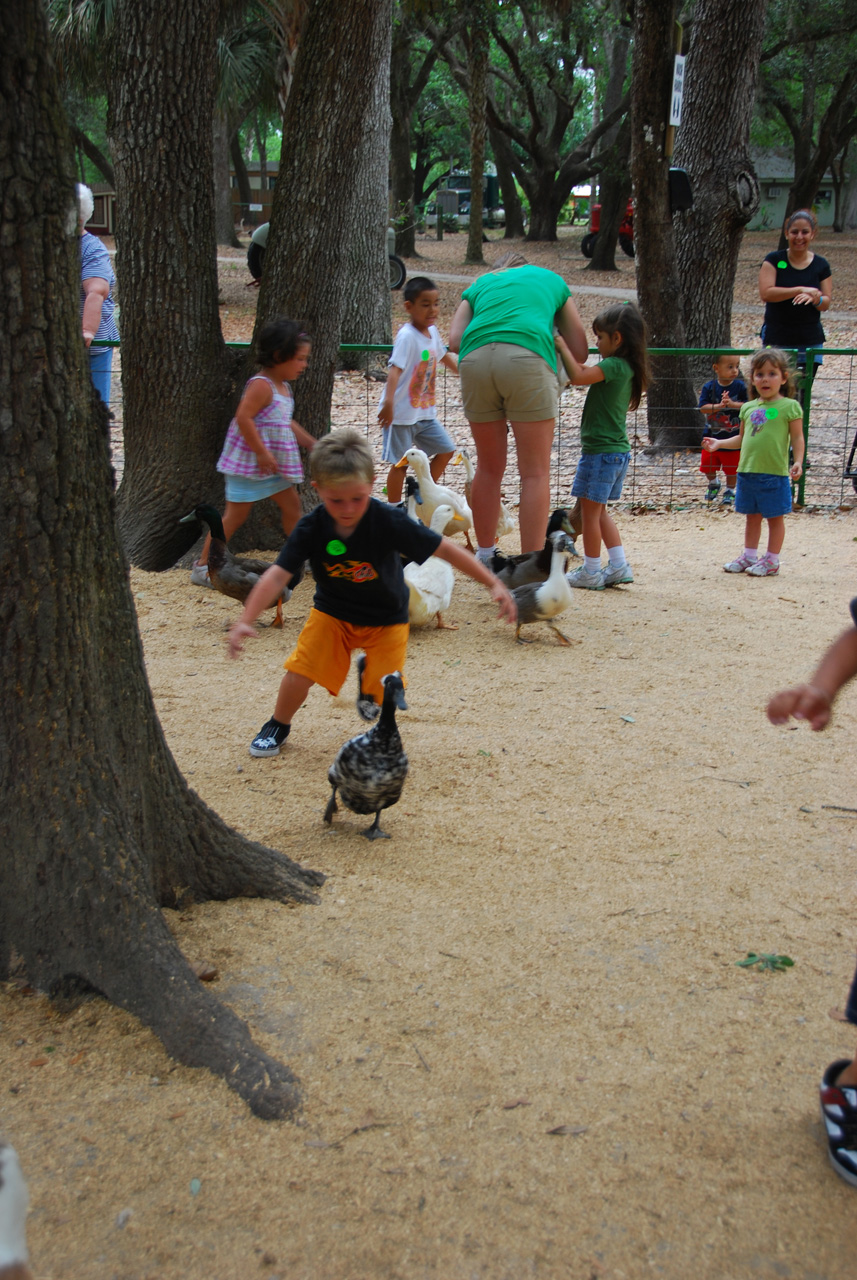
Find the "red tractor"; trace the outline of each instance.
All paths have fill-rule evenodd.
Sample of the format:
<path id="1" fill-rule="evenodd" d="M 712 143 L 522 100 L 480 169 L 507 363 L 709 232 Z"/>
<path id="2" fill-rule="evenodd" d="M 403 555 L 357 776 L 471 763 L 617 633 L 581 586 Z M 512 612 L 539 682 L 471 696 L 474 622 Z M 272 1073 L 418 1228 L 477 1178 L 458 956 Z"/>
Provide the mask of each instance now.
<path id="1" fill-rule="evenodd" d="M 623 220 L 619 228 L 619 244 L 626 255 L 633 258 L 635 254 L 633 231 L 633 201 L 629 199 Z M 594 252 L 595 244 L 600 227 L 600 219 L 601 205 L 597 203 L 592 206 L 589 232 L 584 236 L 581 245 L 581 251 L 584 257 L 591 259 Z"/>

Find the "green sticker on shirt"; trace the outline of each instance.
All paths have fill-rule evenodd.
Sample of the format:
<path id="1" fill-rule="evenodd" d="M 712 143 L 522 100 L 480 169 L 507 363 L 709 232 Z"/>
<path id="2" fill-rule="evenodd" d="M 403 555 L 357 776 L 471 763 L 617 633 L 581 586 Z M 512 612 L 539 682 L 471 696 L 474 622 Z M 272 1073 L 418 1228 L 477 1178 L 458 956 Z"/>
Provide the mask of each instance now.
<path id="1" fill-rule="evenodd" d="M 326 549 L 328 553 L 333 556 L 338 556 L 344 554 L 346 550 L 345 543 L 335 539 L 328 542 Z"/>
<path id="2" fill-rule="evenodd" d="M 777 269 L 787 269 L 788 265 L 787 261 L 781 260 L 777 264 Z"/>
<path id="3" fill-rule="evenodd" d="M 430 354 L 428 350 L 424 350 L 422 353 L 422 360 L 428 362 Z"/>
<path id="4" fill-rule="evenodd" d="M 765 415 L 766 419 L 771 420 L 778 418 L 778 410 L 774 408 L 769 408 L 765 410 Z"/>

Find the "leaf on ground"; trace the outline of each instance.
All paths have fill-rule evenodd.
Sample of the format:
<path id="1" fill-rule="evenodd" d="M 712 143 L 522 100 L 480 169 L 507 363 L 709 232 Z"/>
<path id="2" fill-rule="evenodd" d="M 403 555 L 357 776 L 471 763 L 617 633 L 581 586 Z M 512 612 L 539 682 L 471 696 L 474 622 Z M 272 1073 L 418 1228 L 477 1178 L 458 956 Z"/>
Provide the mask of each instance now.
<path id="1" fill-rule="evenodd" d="M 830 1018 L 839 1022 L 848 1023 L 851 1021 L 846 1014 L 841 1010 L 837 1008 L 831 1008 L 828 1015 Z"/>
<path id="2" fill-rule="evenodd" d="M 554 1127 L 546 1132 L 550 1135 L 557 1135 L 580 1136 L 588 1131 L 588 1126 L 573 1126 L 565 1124 Z"/>
<path id="3" fill-rule="evenodd" d="M 502 1104 L 502 1109 L 510 1110 L 531 1105 L 528 1099 L 521 1097 Z"/>
<path id="4" fill-rule="evenodd" d="M 216 967 L 206 962 L 203 961 L 195 963 L 192 967 L 194 972 L 201 982 L 211 982 L 216 980 L 219 976 L 219 972 Z"/>
<path id="5" fill-rule="evenodd" d="M 794 966 L 794 960 L 786 955 L 767 953 L 748 952 L 745 959 L 735 962 L 738 967 L 750 967 L 757 966 L 764 971 L 782 971 Z"/>

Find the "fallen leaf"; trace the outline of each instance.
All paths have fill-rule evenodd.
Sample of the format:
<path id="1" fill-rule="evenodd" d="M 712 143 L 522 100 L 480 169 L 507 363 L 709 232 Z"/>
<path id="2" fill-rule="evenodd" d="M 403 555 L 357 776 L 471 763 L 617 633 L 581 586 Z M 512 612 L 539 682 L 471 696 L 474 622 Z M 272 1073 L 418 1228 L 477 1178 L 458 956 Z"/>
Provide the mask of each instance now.
<path id="1" fill-rule="evenodd" d="M 830 1008 L 828 1016 L 832 1019 L 840 1022 L 847 1023 L 850 1021 L 846 1014 L 842 1010 L 835 1008 Z"/>
<path id="2" fill-rule="evenodd" d="M 197 962 L 192 966 L 194 972 L 201 982 L 210 982 L 216 980 L 219 976 L 219 972 L 216 967 L 205 962 Z"/>
<path id="3" fill-rule="evenodd" d="M 40 1067 L 46 1065 L 49 1061 L 48 1057 L 41 1056 L 43 1057 L 36 1058 L 30 1061 L 29 1065 L 32 1067 Z"/>
<path id="4" fill-rule="evenodd" d="M 86 1055 L 86 1051 L 80 1051 L 72 1057 L 69 1061 L 69 1065 L 75 1065 L 79 1063 Z"/>
<path id="5" fill-rule="evenodd" d="M 527 1106 L 531 1105 L 528 1099 L 522 1097 L 502 1104 L 502 1108 L 508 1110 L 515 1109 L 519 1107 Z"/>
<path id="6" fill-rule="evenodd" d="M 558 1135 L 579 1136 L 587 1132 L 589 1126 L 573 1126 L 565 1124 L 554 1127 L 546 1132 L 550 1135 Z"/>

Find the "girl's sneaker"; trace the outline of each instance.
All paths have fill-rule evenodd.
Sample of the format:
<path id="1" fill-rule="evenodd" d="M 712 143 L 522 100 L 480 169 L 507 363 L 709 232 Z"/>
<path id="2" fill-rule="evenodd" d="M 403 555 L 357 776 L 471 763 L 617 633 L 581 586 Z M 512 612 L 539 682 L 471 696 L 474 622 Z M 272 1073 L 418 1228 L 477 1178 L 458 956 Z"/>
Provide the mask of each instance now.
<path id="1" fill-rule="evenodd" d="M 738 573 L 749 572 L 751 568 L 760 562 L 756 559 L 750 559 L 743 552 L 739 557 L 723 566 L 724 570 L 729 573 Z"/>
<path id="2" fill-rule="evenodd" d="M 735 497 L 735 490 L 730 488 L 726 488 L 723 495 L 722 504 L 725 507 L 730 507 L 734 505 Z"/>
<path id="3" fill-rule="evenodd" d="M 832 1063 L 824 1073 L 820 1088 L 820 1109 L 827 1136 L 829 1157 L 832 1167 L 844 1180 L 857 1188 L 857 1090 L 852 1086 L 837 1086 L 834 1081 L 850 1063 L 847 1058 Z"/>
<path id="4" fill-rule="evenodd" d="M 719 482 L 713 482 L 709 484 L 706 494 L 706 501 L 711 502 L 715 501 L 720 491 L 720 486 Z"/>
<path id="5" fill-rule="evenodd" d="M 772 562 L 766 555 L 758 559 L 756 563 L 747 569 L 748 576 L 774 576 L 778 574 L 779 570 L 779 564 Z"/>
<path id="6" fill-rule="evenodd" d="M 605 588 L 604 570 L 599 570 L 593 573 L 588 573 L 584 565 L 566 575 L 566 579 L 570 587 L 601 591 Z"/>
<path id="7" fill-rule="evenodd" d="M 604 588 L 622 584 L 630 584 L 634 582 L 633 573 L 629 564 L 627 562 L 620 566 L 615 566 L 608 564 L 601 572 Z"/>

